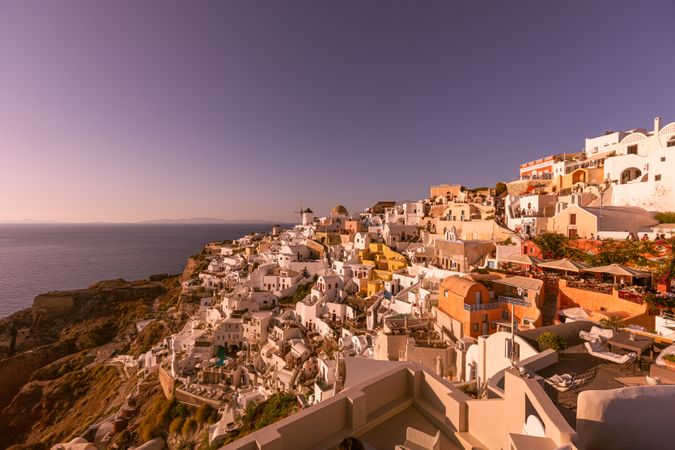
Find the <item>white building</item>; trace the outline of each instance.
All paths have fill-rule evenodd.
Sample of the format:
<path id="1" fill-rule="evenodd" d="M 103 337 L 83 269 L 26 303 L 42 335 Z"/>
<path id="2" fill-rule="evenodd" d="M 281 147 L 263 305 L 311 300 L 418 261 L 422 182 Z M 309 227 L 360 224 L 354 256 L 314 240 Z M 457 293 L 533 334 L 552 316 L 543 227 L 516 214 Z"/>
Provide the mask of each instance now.
<path id="1" fill-rule="evenodd" d="M 214 345 L 223 347 L 229 350 L 235 350 L 242 347 L 243 339 L 243 322 L 241 318 L 228 318 L 219 323 L 214 329 Z"/>
<path id="2" fill-rule="evenodd" d="M 661 128 L 660 117 L 656 117 L 652 131 L 637 129 L 626 132 L 617 132 L 600 138 L 588 139 L 586 143 L 586 154 L 613 152 L 617 155 L 607 157 L 604 163 L 605 179 L 612 183 L 611 204 L 615 206 L 638 206 L 651 211 L 671 211 L 675 209 L 675 121 Z"/>

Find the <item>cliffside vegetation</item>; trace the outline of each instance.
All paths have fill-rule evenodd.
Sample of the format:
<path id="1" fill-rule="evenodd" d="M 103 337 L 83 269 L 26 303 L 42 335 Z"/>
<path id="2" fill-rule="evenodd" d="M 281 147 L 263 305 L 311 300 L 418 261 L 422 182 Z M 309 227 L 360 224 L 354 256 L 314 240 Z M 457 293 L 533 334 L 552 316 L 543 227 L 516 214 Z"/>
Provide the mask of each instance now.
<path id="1" fill-rule="evenodd" d="M 182 326 L 188 316 L 186 310 L 194 306 L 181 300 L 179 276 L 162 276 L 134 282 L 115 280 L 98 283 L 87 289 L 64 292 L 54 292 L 41 296 L 41 305 L 47 305 L 47 309 L 22 311 L 0 321 L 0 430 L 12 430 L 12 433 L 0 433 L 0 448 L 48 448 L 56 443 L 68 441 L 86 431 L 88 427 L 114 414 L 137 385 L 135 371 L 126 372 L 120 363 L 110 365 L 110 358 L 116 354 L 130 353 L 139 355 Z M 134 423 L 124 432 L 115 434 L 112 441 L 125 447 L 142 443 L 142 435 L 133 428 L 139 423 Z M 60 301 L 64 298 L 72 298 L 70 309 L 52 314 L 48 309 L 51 297 Z M 138 334 L 136 324 L 145 320 L 153 320 Z M 25 338 L 11 340 L 21 330 Z M 10 358 L 9 346 L 13 342 L 13 354 Z M 151 390 L 152 395 L 163 396 Z"/>
<path id="2" fill-rule="evenodd" d="M 242 437 L 264 427 L 293 413 L 298 410 L 297 400 L 295 395 L 284 392 L 273 395 L 264 402 L 249 404 L 244 415 L 241 418 L 241 425 L 237 432 L 230 434 L 224 442 L 226 444 Z"/>

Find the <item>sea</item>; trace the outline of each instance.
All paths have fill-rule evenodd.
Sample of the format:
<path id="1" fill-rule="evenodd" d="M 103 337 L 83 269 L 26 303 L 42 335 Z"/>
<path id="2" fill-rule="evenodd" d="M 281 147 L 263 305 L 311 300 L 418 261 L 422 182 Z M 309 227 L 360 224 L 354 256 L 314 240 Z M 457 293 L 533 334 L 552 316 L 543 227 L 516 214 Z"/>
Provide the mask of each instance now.
<path id="1" fill-rule="evenodd" d="M 53 290 L 64 290 L 85 288 L 101 280 L 122 278 L 131 281 L 161 273 L 176 274 L 182 272 L 188 257 L 200 251 L 207 242 L 239 238 L 250 232 L 269 232 L 272 225 L 259 223 L 213 224 L 182 224 L 0 224 L 0 318 L 31 306 L 35 296 Z"/>

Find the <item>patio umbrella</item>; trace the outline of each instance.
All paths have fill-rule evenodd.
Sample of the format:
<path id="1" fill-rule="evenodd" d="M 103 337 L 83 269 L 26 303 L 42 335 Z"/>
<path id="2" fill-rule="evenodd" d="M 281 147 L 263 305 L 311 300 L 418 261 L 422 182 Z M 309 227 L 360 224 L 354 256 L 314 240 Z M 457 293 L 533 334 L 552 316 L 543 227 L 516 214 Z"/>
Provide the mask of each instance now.
<path id="1" fill-rule="evenodd" d="M 584 270 L 589 268 L 591 266 L 565 258 L 553 261 L 539 263 L 538 267 L 551 269 L 564 271 L 565 273 L 572 272 L 578 273 Z"/>
<path id="2" fill-rule="evenodd" d="M 618 264 L 611 264 L 605 266 L 595 267 L 591 267 L 581 270 L 585 272 L 603 273 L 614 276 L 614 281 L 616 284 L 616 278 L 618 277 L 643 278 L 651 277 L 651 273 L 640 271 L 629 267 Z"/>
<path id="3" fill-rule="evenodd" d="M 505 262 L 523 265 L 536 266 L 543 261 L 538 258 L 532 256 L 526 255 L 517 255 L 515 256 L 507 257 L 501 259 L 501 262 Z"/>

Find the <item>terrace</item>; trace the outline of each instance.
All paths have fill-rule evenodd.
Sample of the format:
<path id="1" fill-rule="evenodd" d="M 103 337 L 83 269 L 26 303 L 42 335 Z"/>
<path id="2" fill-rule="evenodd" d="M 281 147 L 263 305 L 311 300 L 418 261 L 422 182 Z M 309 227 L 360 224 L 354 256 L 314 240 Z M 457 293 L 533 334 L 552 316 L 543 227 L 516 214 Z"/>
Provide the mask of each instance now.
<path id="1" fill-rule="evenodd" d="M 601 347 L 610 344 L 609 349 L 620 362 L 614 362 L 590 353 L 586 342 L 579 336 L 579 332 L 593 331 L 591 322 L 580 321 L 546 328 L 544 329 L 558 334 L 564 338 L 569 346 L 563 351 L 558 353 L 548 350 L 537 355 L 529 360 L 522 361 L 521 365 L 531 370 L 557 408 L 568 423 L 575 428 L 577 420 L 577 408 L 579 393 L 586 391 L 601 391 L 649 384 L 647 378 L 654 370 L 655 354 L 647 350 L 661 351 L 662 344 L 656 343 L 650 337 L 635 335 L 635 341 L 638 345 L 643 344 L 644 352 L 640 355 L 629 355 L 630 351 L 612 344 L 629 334 L 629 329 L 614 333 L 614 337 L 602 342 Z M 547 382 L 553 377 L 570 375 L 573 381 L 567 388 Z M 522 337 L 534 344 L 538 336 L 542 334 L 542 328 L 521 332 Z M 675 371 L 672 377 L 661 377 L 661 384 L 675 384 Z M 658 365 L 661 374 L 665 369 Z"/>
<path id="2" fill-rule="evenodd" d="M 566 374 L 586 376 L 587 382 L 574 389 L 563 392 L 557 390 L 544 382 L 545 390 L 563 416 L 571 426 L 575 426 L 577 409 L 577 398 L 580 393 L 587 390 L 606 390 L 627 387 L 626 380 L 649 375 L 649 363 L 643 364 L 636 363 L 618 364 L 602 360 L 588 353 L 583 344 L 578 344 L 570 347 L 560 354 L 558 362 L 535 373 L 544 379 L 557 375 Z"/>

